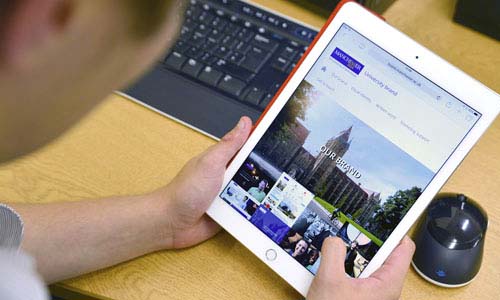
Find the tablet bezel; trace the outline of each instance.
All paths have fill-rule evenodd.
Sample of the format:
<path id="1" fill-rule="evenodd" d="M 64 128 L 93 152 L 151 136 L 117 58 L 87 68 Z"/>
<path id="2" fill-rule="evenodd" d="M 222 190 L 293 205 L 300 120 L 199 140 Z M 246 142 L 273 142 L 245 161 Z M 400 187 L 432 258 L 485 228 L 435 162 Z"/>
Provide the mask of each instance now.
<path id="1" fill-rule="evenodd" d="M 316 40 L 314 45 L 299 64 L 278 93 L 270 106 L 263 115 L 246 143 L 235 157 L 225 173 L 222 191 L 232 178 L 302 81 L 329 43 L 342 24 L 346 24 L 398 59 L 477 111 L 482 115 L 428 185 L 422 194 L 390 235 L 359 277 L 368 277 L 382 264 L 453 172 L 500 111 L 500 96 L 386 23 L 356 3 L 348 2 L 342 7 Z M 314 276 L 256 227 L 221 199 L 217 196 L 207 213 L 217 222 L 303 295 L 306 295 Z M 265 259 L 267 249 L 274 249 L 277 254 L 276 259 L 272 260 Z"/>

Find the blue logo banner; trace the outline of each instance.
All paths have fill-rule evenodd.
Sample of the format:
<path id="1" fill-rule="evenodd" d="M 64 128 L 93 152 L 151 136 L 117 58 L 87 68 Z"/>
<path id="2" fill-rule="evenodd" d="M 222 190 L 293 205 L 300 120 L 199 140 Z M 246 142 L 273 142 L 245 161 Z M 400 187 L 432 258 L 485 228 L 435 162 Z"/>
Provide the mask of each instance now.
<path id="1" fill-rule="evenodd" d="M 349 69 L 353 72 L 358 75 L 362 70 L 365 66 L 359 62 L 340 49 L 338 48 L 334 48 L 336 49 L 332 52 L 331 57 L 333 58 Z"/>

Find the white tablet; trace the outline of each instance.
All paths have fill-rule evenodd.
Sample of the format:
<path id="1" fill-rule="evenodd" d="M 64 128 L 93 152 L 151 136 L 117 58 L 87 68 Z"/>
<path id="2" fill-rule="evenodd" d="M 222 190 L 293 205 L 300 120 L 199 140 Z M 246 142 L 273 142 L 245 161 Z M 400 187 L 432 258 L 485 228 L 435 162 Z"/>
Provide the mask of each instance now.
<path id="1" fill-rule="evenodd" d="M 496 116 L 500 109 L 500 96 L 412 40 L 357 4 L 350 2 L 343 6 L 324 28 L 261 119 L 247 142 L 228 167 L 220 194 L 207 213 L 302 294 L 306 294 L 321 261 L 321 249 L 324 239 L 330 236 L 340 237 L 346 243 L 347 253 L 345 262 L 346 273 L 354 277 L 367 277 L 381 265 Z"/>

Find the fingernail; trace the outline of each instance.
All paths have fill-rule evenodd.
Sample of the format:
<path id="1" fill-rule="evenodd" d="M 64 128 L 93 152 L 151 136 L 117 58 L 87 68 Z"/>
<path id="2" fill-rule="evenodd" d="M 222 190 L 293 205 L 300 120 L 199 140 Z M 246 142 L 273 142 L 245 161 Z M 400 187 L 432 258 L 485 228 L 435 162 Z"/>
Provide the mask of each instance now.
<path id="1" fill-rule="evenodd" d="M 242 121 L 244 120 L 243 116 L 242 119 L 241 117 L 237 125 L 238 129 L 243 130 L 241 129 L 245 129 L 246 125 L 246 122 Z"/>

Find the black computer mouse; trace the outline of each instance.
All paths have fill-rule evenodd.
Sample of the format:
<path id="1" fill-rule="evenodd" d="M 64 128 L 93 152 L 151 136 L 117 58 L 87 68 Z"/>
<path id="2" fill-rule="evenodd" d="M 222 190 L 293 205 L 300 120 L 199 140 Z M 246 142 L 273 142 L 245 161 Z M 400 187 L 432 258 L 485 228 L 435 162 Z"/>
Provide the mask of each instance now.
<path id="1" fill-rule="evenodd" d="M 486 212 L 474 201 L 461 194 L 441 193 L 431 203 L 417 226 L 414 238 L 416 245 L 416 250 L 412 262 L 414 269 L 426 280 L 443 287 L 460 287 L 466 285 L 472 281 L 480 269 L 488 220 Z"/>

